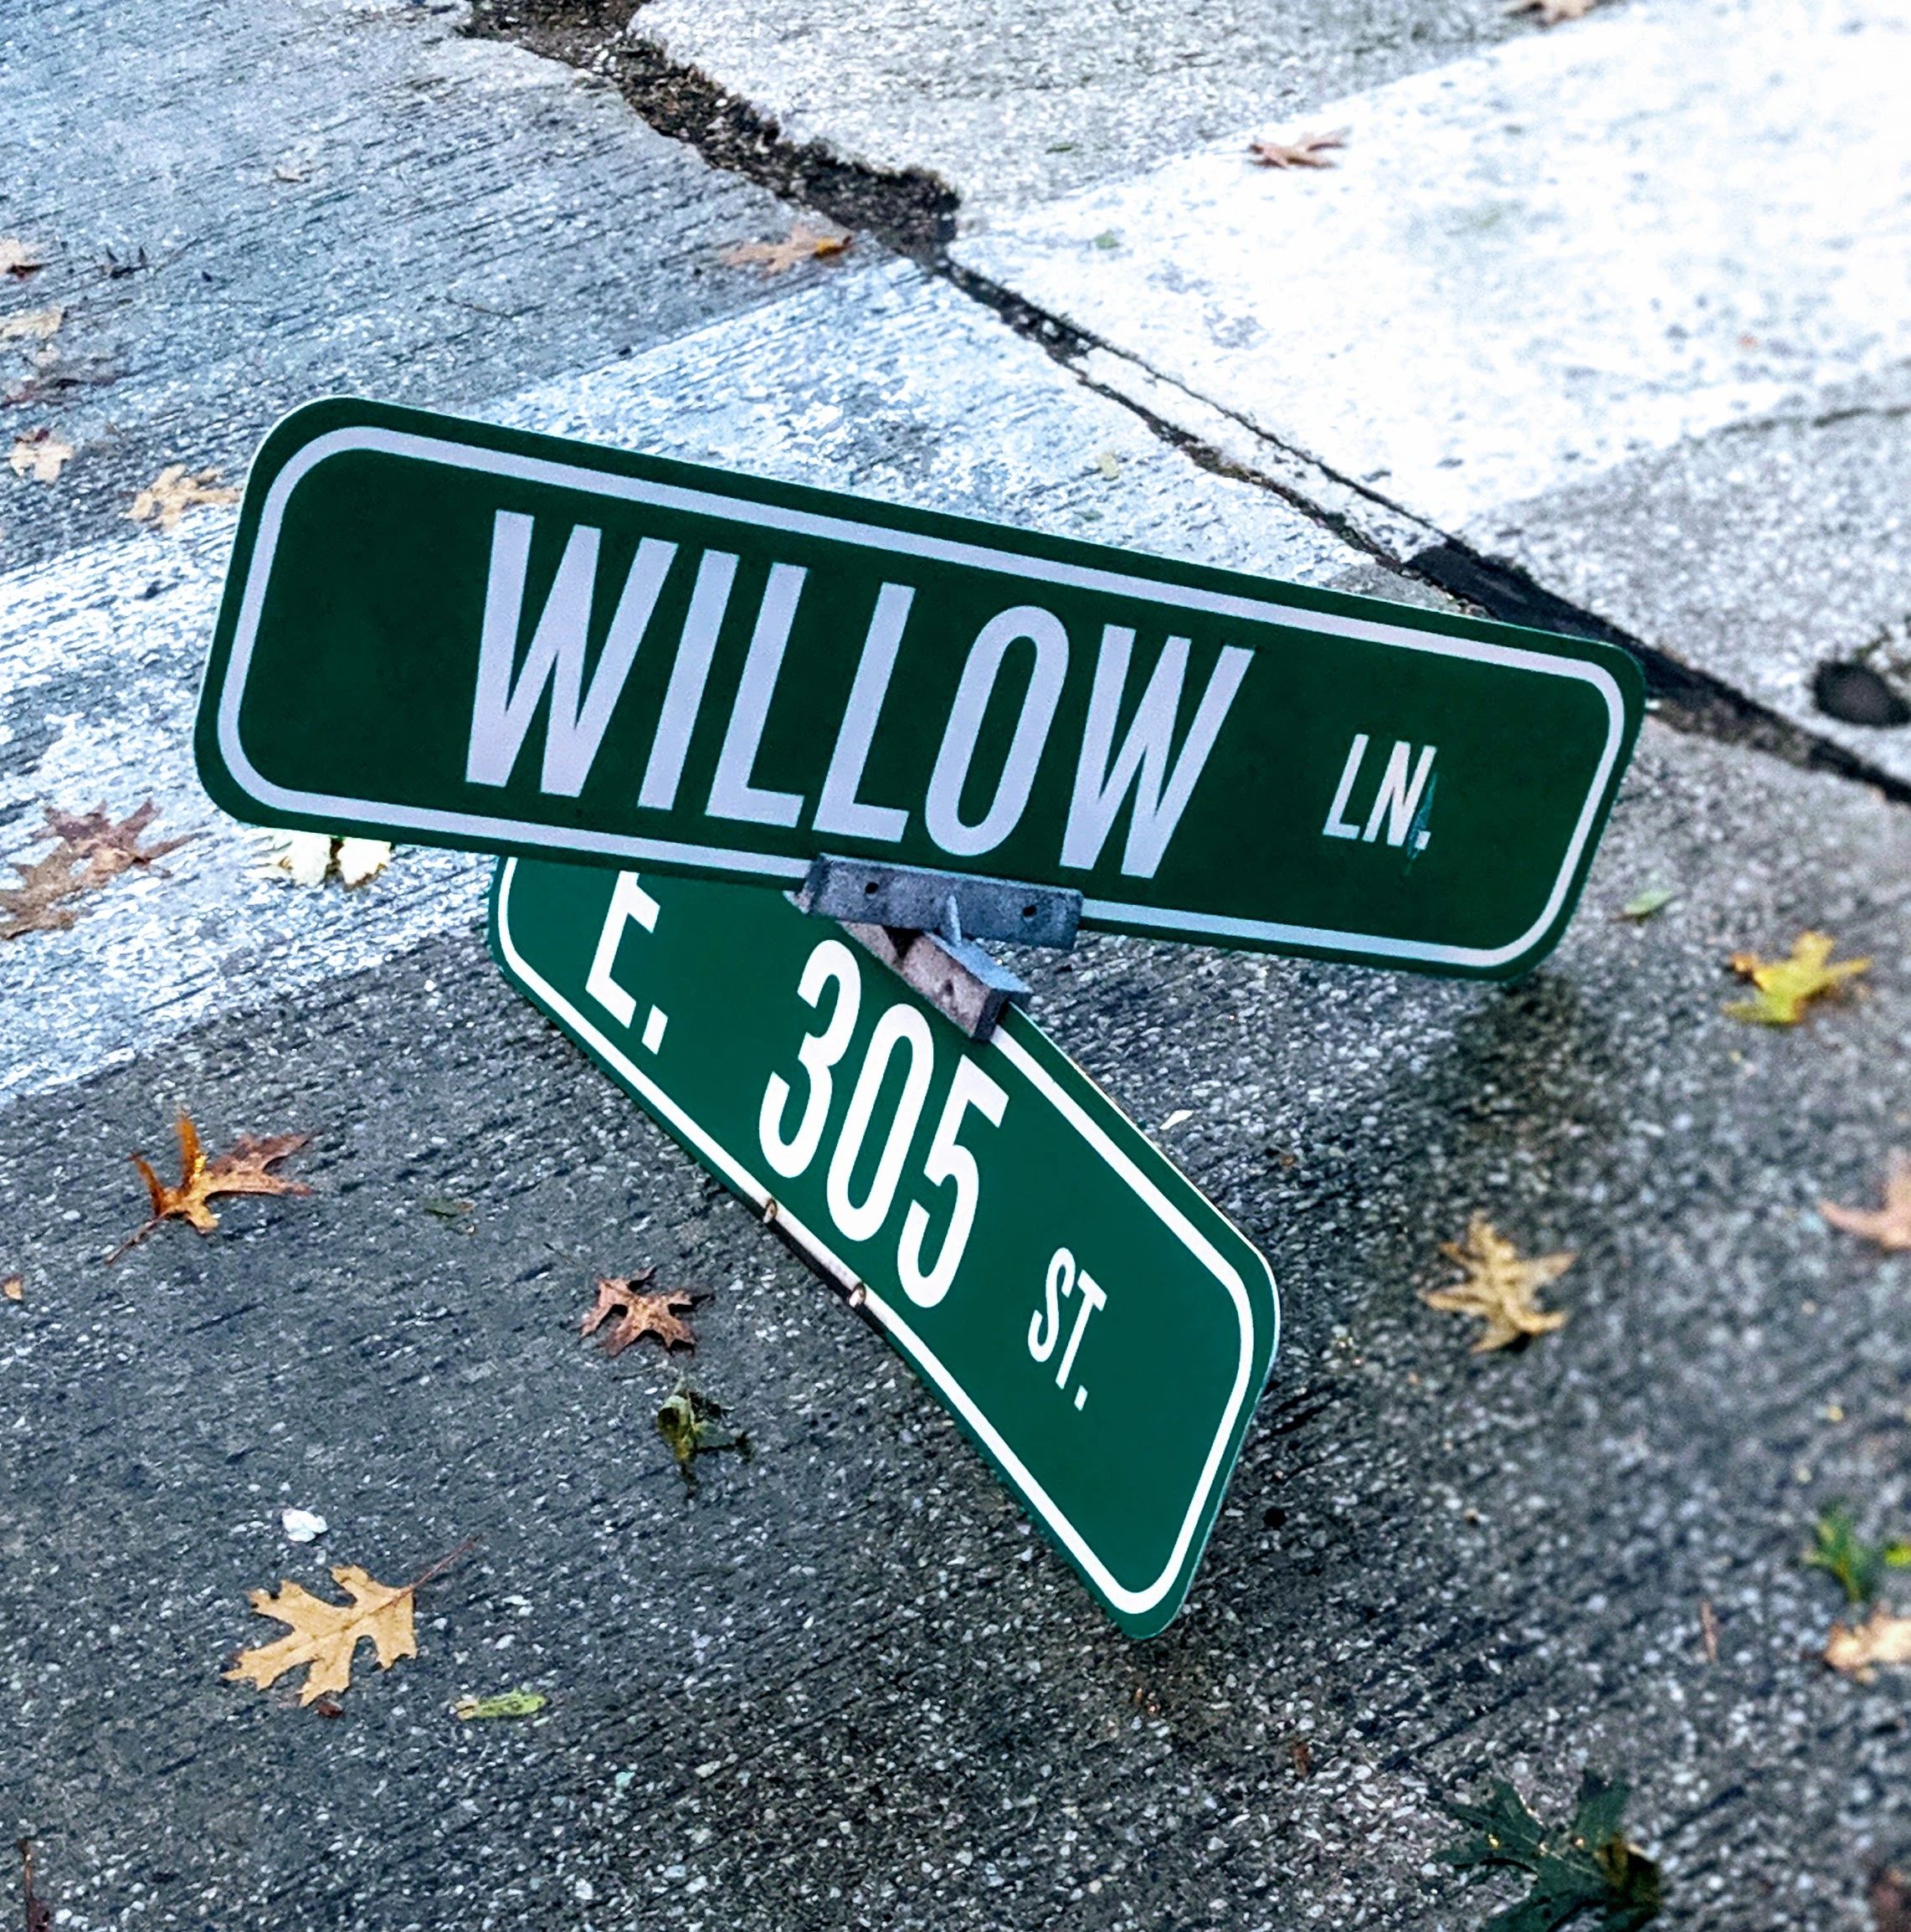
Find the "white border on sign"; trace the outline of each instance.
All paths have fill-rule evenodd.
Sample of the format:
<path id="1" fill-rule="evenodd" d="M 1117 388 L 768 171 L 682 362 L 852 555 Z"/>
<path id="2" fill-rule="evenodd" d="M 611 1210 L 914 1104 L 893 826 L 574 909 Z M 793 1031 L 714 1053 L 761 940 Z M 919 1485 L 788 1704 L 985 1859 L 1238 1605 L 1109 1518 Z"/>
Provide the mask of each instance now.
<path id="1" fill-rule="evenodd" d="M 478 846 L 542 845 L 557 855 L 585 851 L 630 861 L 686 865 L 775 881 L 801 879 L 809 862 L 720 847 L 547 825 L 532 821 L 370 802 L 277 786 L 258 772 L 242 748 L 238 722 L 276 545 L 290 492 L 319 463 L 349 452 L 373 451 L 850 544 L 1217 615 L 1286 625 L 1568 678 L 1593 686 L 1608 706 L 1609 737 L 1544 911 L 1520 938 L 1496 948 L 1467 948 L 1085 897 L 1084 915 L 1110 922 L 1404 961 L 1488 970 L 1518 958 L 1556 917 L 1589 837 L 1625 733 L 1625 707 L 1615 680 L 1600 665 L 1507 645 L 1451 638 L 1288 604 L 1151 581 L 1101 568 L 1017 555 L 976 543 L 873 525 L 415 434 L 365 426 L 327 432 L 299 451 L 273 480 L 261 511 L 219 704 L 217 738 L 229 771 L 260 805 L 352 825 L 450 835 Z"/>
<path id="2" fill-rule="evenodd" d="M 1252 1312 L 1241 1276 L 1192 1222 L 1023 1046 L 999 1028 L 989 1043 L 1043 1095 L 1225 1289 L 1235 1309 L 1241 1346 L 1236 1374 L 1223 1416 L 1167 1564 L 1158 1578 L 1142 1590 L 1122 1586 L 975 1402 L 902 1314 L 778 1200 L 776 1220 L 848 1291 L 862 1287 L 866 1307 L 983 1441 L 1017 1488 L 1112 1606 L 1132 1616 L 1150 1611 L 1172 1589 L 1185 1562 L 1243 1404 L 1258 1392 L 1250 1387 L 1254 1350 Z M 517 860 L 508 858 L 498 883 L 496 925 L 500 945 L 514 971 L 734 1189 L 762 1212 L 776 1196 L 753 1172 L 712 1138 L 521 956 L 509 930 L 510 891 Z M 1276 1312 L 1269 1359 L 1278 1347 L 1278 1293 L 1265 1261 L 1259 1254 Z"/>

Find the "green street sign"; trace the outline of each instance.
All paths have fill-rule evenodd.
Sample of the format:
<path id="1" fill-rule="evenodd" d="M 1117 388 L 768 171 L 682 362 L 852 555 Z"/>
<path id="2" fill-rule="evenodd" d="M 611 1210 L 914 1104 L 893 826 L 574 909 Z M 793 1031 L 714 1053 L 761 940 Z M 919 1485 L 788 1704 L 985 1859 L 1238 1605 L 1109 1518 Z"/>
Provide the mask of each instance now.
<path id="1" fill-rule="evenodd" d="M 390 407 L 331 400 L 302 408 L 270 433 L 250 474 L 197 728 L 198 767 L 213 798 L 237 816 L 278 825 L 792 886 L 823 853 L 1081 891 L 1086 926 L 1444 973 L 1510 977 L 1543 957 L 1566 926 L 1640 723 L 1643 683 L 1632 660 L 1615 648 Z"/>
<path id="2" fill-rule="evenodd" d="M 1268 1266 L 1245 1237 L 1022 1013 L 1012 1010 L 987 1042 L 972 1041 L 832 922 L 801 914 L 781 894 L 713 881 L 514 859 L 501 862 L 491 891 L 491 944 L 504 974 L 701 1163 L 762 1214 L 890 1339 L 1130 1636 L 1148 1637 L 1168 1624 L 1186 1594 L 1276 1349 L 1279 1313 Z"/>

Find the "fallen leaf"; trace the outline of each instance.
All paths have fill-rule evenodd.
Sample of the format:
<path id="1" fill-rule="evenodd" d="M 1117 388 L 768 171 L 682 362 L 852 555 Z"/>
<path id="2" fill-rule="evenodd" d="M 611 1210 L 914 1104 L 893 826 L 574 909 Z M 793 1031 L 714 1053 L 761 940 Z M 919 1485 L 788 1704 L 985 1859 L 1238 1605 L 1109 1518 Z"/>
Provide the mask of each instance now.
<path id="1" fill-rule="evenodd" d="M 0 342 L 23 340 L 47 342 L 61 328 L 64 316 L 64 307 L 55 306 L 0 318 Z"/>
<path id="2" fill-rule="evenodd" d="M 1549 1833 L 1509 1783 L 1498 1782 L 1482 1805 L 1450 1804 L 1445 1807 L 1456 1820 L 1476 1828 L 1477 1835 L 1437 1852 L 1436 1857 L 1463 1871 L 1508 1866 L 1529 1873 L 1533 1882 L 1527 1897 L 1489 1920 L 1490 1932 L 1552 1932 L 1585 1910 L 1600 1911 L 1600 1932 L 1634 1932 L 1658 1916 L 1662 1896 L 1660 1868 L 1625 1839 L 1620 1826 L 1629 1790 L 1622 1778 L 1608 1783 L 1589 1770 L 1583 1775 L 1571 1820 L 1563 1830 Z"/>
<path id="3" fill-rule="evenodd" d="M 44 826 L 37 837 L 54 839 L 54 849 L 32 864 L 10 861 L 23 883 L 0 891 L 0 940 L 70 927 L 82 914 L 70 902 L 136 866 L 148 866 L 187 842 L 191 834 L 142 846 L 141 835 L 159 814 L 150 799 L 125 820 L 114 821 L 104 805 L 82 815 L 48 808 Z"/>
<path id="4" fill-rule="evenodd" d="M 1616 916 L 1620 919 L 1641 922 L 1660 912 L 1677 896 L 1667 888 L 1655 886 L 1641 891 L 1621 907 Z"/>
<path id="5" fill-rule="evenodd" d="M 527 1688 L 483 1698 L 470 1693 L 462 1694 L 452 1706 L 455 1715 L 462 1721 L 484 1720 L 529 1717 L 542 1710 L 549 1701 L 545 1694 Z"/>
<path id="6" fill-rule="evenodd" d="M 39 272 L 45 265 L 45 259 L 36 247 L 11 237 L 0 239 L 0 273 L 23 280 Z"/>
<path id="7" fill-rule="evenodd" d="M 1814 1543 L 1800 1558 L 1805 1567 L 1823 1570 L 1840 1584 L 1851 1604 L 1862 1606 L 1873 1601 L 1881 1588 L 1885 1570 L 1911 1567 L 1911 1543 L 1900 1539 L 1873 1544 L 1859 1534 L 1848 1505 L 1835 1502 L 1821 1511 L 1814 1525 Z"/>
<path id="8" fill-rule="evenodd" d="M 1548 27 L 1585 18 L 1594 8 L 1598 0 L 1510 0 L 1503 10 L 1509 17 L 1533 11 L 1539 14 L 1540 25 Z"/>
<path id="9" fill-rule="evenodd" d="M 1872 1681 L 1878 1666 L 1894 1667 L 1911 1664 L 1911 1618 L 1897 1616 L 1882 1604 L 1874 1606 L 1864 1623 L 1848 1626 L 1841 1622 L 1834 1622 L 1824 1654 L 1824 1662 L 1835 1670 L 1866 1684 Z"/>
<path id="10" fill-rule="evenodd" d="M 152 1209 L 151 1219 L 106 1257 L 109 1262 L 145 1239 L 168 1217 L 187 1220 L 202 1236 L 210 1236 L 220 1222 L 207 1204 L 213 1197 L 239 1195 L 310 1195 L 312 1187 L 266 1171 L 307 1144 L 310 1137 L 301 1133 L 268 1137 L 242 1135 L 228 1152 L 208 1159 L 191 1118 L 181 1112 L 175 1124 L 181 1153 L 182 1179 L 176 1188 L 162 1182 L 149 1164 L 138 1154 L 130 1157 L 148 1187 Z"/>
<path id="11" fill-rule="evenodd" d="M 751 1455 L 750 1440 L 745 1432 L 728 1433 L 718 1425 L 726 1410 L 720 1404 L 686 1385 L 681 1385 L 660 1408 L 655 1422 L 687 1482 L 694 1484 L 693 1460 L 701 1453 L 734 1449 L 747 1462 Z"/>
<path id="12" fill-rule="evenodd" d="M 755 242 L 736 244 L 722 251 L 722 259 L 728 266 L 760 265 L 768 275 L 779 275 L 809 260 L 839 257 L 852 245 L 852 235 L 813 229 L 799 224 L 793 226 L 786 238 L 778 242 Z"/>
<path id="13" fill-rule="evenodd" d="M 1094 461 L 1100 474 L 1106 480 L 1117 480 L 1121 474 L 1120 454 L 1111 449 L 1104 448 L 1096 452 Z"/>
<path id="14" fill-rule="evenodd" d="M 707 1295 L 668 1289 L 655 1292 L 644 1292 L 644 1285 L 655 1279 L 655 1267 L 641 1271 L 636 1277 L 598 1278 L 596 1304 L 580 1319 L 580 1334 L 593 1335 L 607 1320 L 616 1318 L 603 1344 L 605 1354 L 614 1357 L 645 1334 L 655 1334 L 666 1351 L 676 1346 L 695 1350 L 695 1333 L 678 1315 L 692 1311 Z"/>
<path id="15" fill-rule="evenodd" d="M 1565 1312 L 1541 1312 L 1533 1304 L 1535 1291 L 1562 1276 L 1577 1258 L 1575 1251 L 1560 1251 L 1528 1261 L 1480 1215 L 1472 1215 L 1462 1242 L 1440 1244 L 1440 1251 L 1463 1270 L 1466 1280 L 1449 1289 L 1427 1292 L 1422 1298 L 1436 1310 L 1481 1317 L 1487 1327 L 1473 1345 L 1473 1353 L 1492 1352 L 1563 1327 L 1569 1318 Z"/>
<path id="16" fill-rule="evenodd" d="M 1311 1750 L 1308 1741 L 1303 1738 L 1290 1739 L 1287 1748 L 1292 1766 L 1297 1779 L 1304 1782 L 1313 1775 Z"/>
<path id="17" fill-rule="evenodd" d="M 1326 131 L 1309 130 L 1297 135 L 1290 143 L 1265 138 L 1251 141 L 1248 152 L 1253 159 L 1263 166 L 1281 168 L 1299 167 L 1323 168 L 1335 165 L 1329 157 L 1331 151 L 1344 149 L 1350 130 L 1344 127 Z"/>
<path id="18" fill-rule="evenodd" d="M 294 184 L 305 182 L 309 177 L 309 169 L 307 164 L 297 159 L 288 157 L 275 163 L 273 171 L 274 177 L 280 182 Z"/>
<path id="19" fill-rule="evenodd" d="M 277 1595 L 262 1589 L 249 1593 L 254 1612 L 290 1626 L 290 1634 L 270 1644 L 242 1652 L 223 1680 L 249 1682 L 267 1689 L 284 1673 L 301 1665 L 309 1666 L 299 1702 L 308 1706 L 325 1694 L 350 1688 L 352 1659 L 359 1642 L 370 1638 L 379 1667 L 387 1669 L 401 1658 L 418 1655 L 414 1624 L 414 1583 L 396 1589 L 378 1584 L 361 1567 L 346 1565 L 333 1567 L 330 1574 L 352 1601 L 340 1606 L 314 1596 L 295 1581 L 284 1580 Z"/>
<path id="20" fill-rule="evenodd" d="M 23 1837 L 17 1842 L 23 1864 L 23 1886 L 25 1932 L 51 1932 L 53 1919 L 51 1907 L 39 1895 L 35 1885 L 34 1853 L 32 1839 Z"/>
<path id="21" fill-rule="evenodd" d="M 0 1282 L 0 1295 L 8 1300 L 16 1303 L 23 1302 L 23 1277 L 17 1274 Z"/>
<path id="22" fill-rule="evenodd" d="M 194 475 L 185 464 L 174 464 L 165 468 L 152 485 L 138 492 L 127 516 L 138 522 L 156 522 L 161 532 L 174 531 L 188 510 L 198 506 L 220 506 L 238 503 L 241 492 L 234 487 L 214 486 L 221 472 L 218 468 L 205 468 Z"/>
<path id="23" fill-rule="evenodd" d="M 469 1200 L 448 1197 L 429 1197 L 419 1203 L 423 1211 L 437 1218 L 454 1220 L 474 1212 L 474 1204 Z"/>
<path id="24" fill-rule="evenodd" d="M 1911 1251 L 1911 1155 L 1895 1148 L 1891 1151 L 1889 1169 L 1884 1183 L 1884 1201 L 1880 1210 L 1867 1210 L 1842 1206 L 1823 1200 L 1819 1204 L 1819 1213 L 1830 1225 L 1870 1241 L 1883 1251 L 1892 1252 Z"/>
<path id="25" fill-rule="evenodd" d="M 1911 1932 L 1911 1875 L 1894 1866 L 1887 1866 L 1874 1873 L 1867 1896 L 1872 1915 L 1873 1932 Z"/>
<path id="26" fill-rule="evenodd" d="M 1807 930 L 1795 939 L 1790 956 L 1783 961 L 1765 961 L 1749 953 L 1734 953 L 1728 963 L 1731 970 L 1751 980 L 1758 994 L 1753 1000 L 1728 1003 L 1723 1010 L 1728 1015 L 1751 1023 L 1779 1025 L 1797 1025 L 1808 1003 L 1838 990 L 1845 981 L 1868 970 L 1872 962 L 1867 958 L 1829 963 L 1836 943 L 1830 935 Z"/>
<path id="27" fill-rule="evenodd" d="M 285 876 L 301 886 L 316 887 L 335 871 L 342 884 L 352 888 L 374 878 L 391 861 L 393 848 L 388 841 L 311 832 L 267 830 L 261 833 L 264 846 L 258 872 L 264 876 Z"/>
<path id="28" fill-rule="evenodd" d="M 74 447 L 44 426 L 17 434 L 9 456 L 9 465 L 17 477 L 49 485 L 58 480 L 63 468 L 75 455 Z"/>

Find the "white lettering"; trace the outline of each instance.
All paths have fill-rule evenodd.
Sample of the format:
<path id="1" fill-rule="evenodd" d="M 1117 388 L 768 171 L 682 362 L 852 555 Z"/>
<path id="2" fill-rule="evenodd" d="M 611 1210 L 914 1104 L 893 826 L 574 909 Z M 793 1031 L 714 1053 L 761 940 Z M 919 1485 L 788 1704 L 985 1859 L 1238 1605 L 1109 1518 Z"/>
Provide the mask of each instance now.
<path id="1" fill-rule="evenodd" d="M 1410 786 L 1407 775 L 1412 748 L 1409 742 L 1395 742 L 1362 836 L 1365 842 L 1374 842 L 1385 820 L 1387 844 L 1396 848 L 1403 844 L 1412 827 L 1415 809 L 1431 770 L 1437 747 L 1428 745 L 1422 750 Z M 1423 831 L 1420 845 L 1427 841 Z"/>
<path id="2" fill-rule="evenodd" d="M 1068 652 L 1067 632 L 1057 617 L 1037 606 L 1019 606 L 1001 613 L 982 628 L 968 655 L 930 780 L 923 817 L 931 836 L 943 850 L 971 857 L 994 849 L 1011 833 L 1025 810 L 1066 677 Z M 961 795 L 973 761 L 986 707 L 1009 645 L 1025 640 L 1034 644 L 1037 658 L 993 801 L 981 819 L 971 824 L 960 816 Z"/>
<path id="3" fill-rule="evenodd" d="M 908 814 L 905 810 L 866 804 L 857 797 L 915 591 L 910 587 L 886 583 L 880 591 L 814 820 L 818 832 L 895 842 L 903 837 Z"/>
<path id="4" fill-rule="evenodd" d="M 1136 794 L 1121 869 L 1126 875 L 1152 878 L 1177 827 L 1253 655 L 1241 646 L 1223 647 L 1178 758 L 1173 758 L 1173 737 L 1189 655 L 1189 639 L 1169 637 L 1145 688 L 1118 754 L 1111 755 L 1135 635 L 1132 628 L 1105 626 L 1061 852 L 1062 865 L 1085 868 L 1095 866 L 1130 788 Z"/>
<path id="5" fill-rule="evenodd" d="M 619 873 L 587 979 L 587 991 L 626 1030 L 634 1023 L 635 998 L 614 978 L 619 948 L 627 923 L 636 922 L 647 932 L 654 930 L 660 910 L 658 902 L 641 888 L 636 873 Z M 653 1048 L 647 1025 L 645 1044 Z M 654 1008 L 650 1018 L 654 1020 L 661 1017 Z M 660 1041 L 661 1025 L 656 1030 Z"/>
<path id="6" fill-rule="evenodd" d="M 1369 742 L 1368 734 L 1359 733 L 1354 737 L 1323 829 L 1322 835 L 1356 840 L 1360 835 L 1360 826 L 1346 821 L 1342 815 L 1352 793 Z"/>
<path id="7" fill-rule="evenodd" d="M 540 786 L 545 794 L 574 797 L 581 791 L 655 605 L 676 546 L 647 537 L 639 546 L 587 692 L 583 672 L 601 532 L 584 526 L 573 527 L 521 671 L 513 678 L 532 530 L 532 516 L 501 510 L 495 517 L 467 767 L 467 782 L 496 786 L 507 784 L 547 685 L 551 691 Z"/>
<path id="8" fill-rule="evenodd" d="M 710 551 L 701 558 L 639 797 L 640 806 L 668 810 L 674 804 L 739 559 L 734 554 Z"/>
<path id="9" fill-rule="evenodd" d="M 798 604 L 807 573 L 803 567 L 778 563 L 771 568 L 718 762 L 707 811 L 714 816 L 786 827 L 796 825 L 804 801 L 800 794 L 762 789 L 750 782 Z"/>

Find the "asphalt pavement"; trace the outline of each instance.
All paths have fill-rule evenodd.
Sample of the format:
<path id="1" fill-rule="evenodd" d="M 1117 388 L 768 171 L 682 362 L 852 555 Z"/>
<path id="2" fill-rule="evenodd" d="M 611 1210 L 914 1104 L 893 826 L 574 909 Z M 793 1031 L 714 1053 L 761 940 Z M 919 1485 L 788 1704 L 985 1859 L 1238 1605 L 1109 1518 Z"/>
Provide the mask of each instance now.
<path id="1" fill-rule="evenodd" d="M 0 472 L 0 856 L 24 852 L 44 809 L 160 804 L 159 830 L 194 834 L 158 874 L 116 880 L 71 930 L 0 941 L 0 1269 L 6 1498 L 0 1505 L 1 1792 L 61 1926 L 107 1928 L 1280 1928 L 1311 1924 L 1460 1932 L 1518 1893 L 1438 1865 L 1442 1799 L 1507 1776 L 1550 1813 L 1588 1766 L 1632 1780 L 1628 1831 L 1666 1869 L 1666 1924 L 1733 1932 L 1862 1932 L 1873 1868 L 1911 1853 L 1903 1677 L 1852 1683 L 1820 1661 L 1839 1592 L 1796 1560 L 1817 1510 L 1844 1496 L 1874 1534 L 1906 1525 L 1909 1266 L 1826 1225 L 1818 1202 L 1875 1200 L 1889 1147 L 1911 1143 L 1909 728 L 1830 717 L 1814 694 L 1828 661 L 1901 680 L 1911 567 L 1903 505 L 1905 141 L 1885 99 L 1904 23 L 1894 8 L 1640 0 L 1544 30 L 1484 6 L 1423 15 L 1118 8 L 1105 36 L 1033 0 L 956 23 L 938 8 L 569 10 L 576 71 L 511 44 L 535 24 L 403 4 L 27 4 L 0 22 L 0 226 L 48 265 L 0 286 L 0 318 L 60 304 L 59 364 L 8 342 L 7 382 L 73 374 L 0 409 L 0 441 L 46 426 L 79 451 L 52 484 Z M 1646 732 L 1572 932 L 1537 974 L 1490 987 L 1111 938 L 1019 957 L 1040 1022 L 1244 1228 L 1282 1284 L 1283 1348 L 1189 1606 L 1160 1639 L 1122 1639 L 891 1350 L 501 984 L 483 948 L 480 861 L 409 849 L 357 891 L 254 876 L 256 844 L 198 792 L 186 736 L 234 513 L 202 506 L 164 532 L 126 515 L 165 464 L 242 467 L 290 403 L 342 388 L 1298 580 L 1420 601 L 1528 599 L 1641 644 L 1668 701 Z M 246 1595 L 348 1563 L 398 1582 L 477 1539 L 419 1598 L 419 1657 L 357 1675 L 331 1719 L 219 1674 L 270 1634 Z M 776 197 L 799 142 L 859 167 L 938 173 L 961 203 L 950 250 L 898 258 L 875 232 L 779 276 L 725 254 L 817 217 Z M 167 1164 L 176 1107 L 221 1147 L 241 1133 L 307 1133 L 310 1197 L 230 1202 L 211 1238 L 172 1225 L 104 1267 L 146 1205 L 130 1154 Z M 1534 1253 L 1571 1248 L 1562 1331 L 1497 1357 L 1419 1298 L 1477 1211 Z M 1854 994 L 1785 1030 L 1731 1019 L 1730 953 L 1782 953 L 1809 927 L 1873 961 Z M 694 1358 L 604 1354 L 576 1332 L 597 1277 L 649 1266 L 711 1297 Z M 751 1439 L 682 1482 L 653 1419 L 682 1371 Z M 662 60 L 731 104 L 715 160 L 645 122 Z M 1241 150 L 1297 110 L 1353 131 L 1337 171 L 1254 170 Z M 461 1724 L 453 1702 L 527 1685 L 549 1701 L 530 1719 Z M 756 116 L 763 165 L 736 166 L 737 116 Z M 1648 921 L 1615 916 L 1648 886 L 1675 896 Z M 286 1508 L 325 1517 L 317 1543 L 287 1539 Z M 1719 202 L 1764 223 L 1720 242 Z"/>

